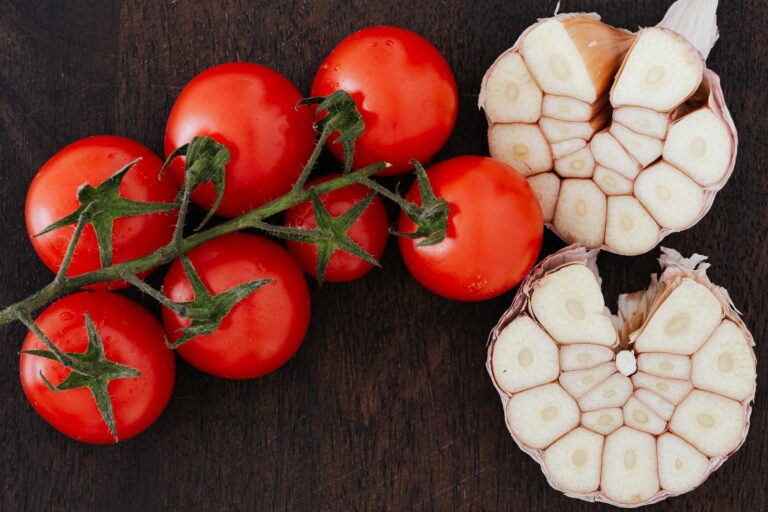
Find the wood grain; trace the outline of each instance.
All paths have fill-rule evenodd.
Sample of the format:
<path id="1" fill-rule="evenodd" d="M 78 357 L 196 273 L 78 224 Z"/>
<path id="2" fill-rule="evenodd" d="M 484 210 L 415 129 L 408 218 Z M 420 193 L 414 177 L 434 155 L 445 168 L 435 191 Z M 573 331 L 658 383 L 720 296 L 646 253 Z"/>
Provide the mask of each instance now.
<path id="1" fill-rule="evenodd" d="M 425 291 L 407 274 L 392 239 L 383 260 L 384 268 L 353 284 L 312 288 L 313 314 L 310 330 L 299 354 L 279 372 L 257 381 L 233 382 L 205 376 L 180 361 L 174 397 L 160 420 L 143 435 L 117 446 L 93 447 L 71 441 L 49 427 L 30 407 L 19 386 L 17 352 L 24 332 L 18 325 L 3 329 L 0 347 L 0 470 L 1 510 L 515 510 L 596 510 L 609 508 L 568 499 L 551 490 L 535 464 L 515 446 L 504 427 L 500 405 L 484 369 L 486 335 L 511 300 L 512 294 L 479 305 L 445 301 Z M 442 51 L 455 72 L 461 96 L 459 120 L 455 132 L 437 159 L 462 154 L 486 154 L 485 122 L 476 105 L 480 79 L 487 66 L 536 18 L 552 15 L 555 1 L 336 2 L 155 1 L 11 1 L 0 9 L 0 167 L 0 303 L 7 304 L 44 285 L 52 277 L 33 252 L 24 232 L 23 206 L 26 188 L 39 167 L 61 146 L 87 135 L 110 133 L 131 137 L 160 153 L 165 120 L 175 97 L 187 81 L 208 66 L 237 59 L 271 65 L 307 92 L 315 69 L 334 45 L 350 32 L 374 24 L 393 24 L 419 31 Z M 741 137 L 737 170 L 706 218 L 693 229 L 670 237 L 664 243 L 685 253 L 698 252 L 711 256 L 713 281 L 728 288 L 758 342 L 759 386 L 750 435 L 741 450 L 696 491 L 650 508 L 656 510 L 767 510 L 765 475 L 768 456 L 766 361 L 768 245 L 768 174 L 766 90 L 768 83 L 768 38 L 765 0 L 729 0 L 719 13 L 721 37 L 708 62 L 719 74 Z M 599 11 L 609 23 L 632 29 L 658 22 L 668 1 L 565 1 L 564 9 Z M 637 257 L 600 256 L 606 292 L 611 303 L 619 292 L 645 287 L 659 252 Z M 548 233 L 542 256 L 564 245 Z"/>

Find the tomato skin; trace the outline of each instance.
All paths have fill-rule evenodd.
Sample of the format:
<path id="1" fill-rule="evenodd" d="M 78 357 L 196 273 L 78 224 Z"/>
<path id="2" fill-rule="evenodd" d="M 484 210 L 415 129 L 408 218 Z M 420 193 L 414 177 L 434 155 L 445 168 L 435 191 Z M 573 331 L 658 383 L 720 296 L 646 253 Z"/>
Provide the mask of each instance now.
<path id="1" fill-rule="evenodd" d="M 157 419 L 169 401 L 175 380 L 175 359 L 172 351 L 165 346 L 165 334 L 162 326 L 151 313 L 132 301 L 119 295 L 105 291 L 75 293 L 56 301 L 40 314 L 36 321 L 41 330 L 64 352 L 85 352 L 88 344 L 84 313 L 88 313 L 101 337 L 107 359 L 133 367 L 140 372 L 140 377 L 112 380 L 108 387 L 113 406 L 119 440 L 123 441 L 144 431 Z M 88 387 L 55 392 L 47 388 L 40 376 L 40 371 L 54 385 L 60 384 L 71 371 L 55 361 L 23 353 L 20 356 L 20 374 L 22 387 L 31 404 L 46 421 L 64 434 L 79 441 L 99 444 L 114 443 L 114 439 L 103 419 Z M 30 331 L 23 342 L 22 350 L 47 349 L 41 340 Z"/>
<path id="2" fill-rule="evenodd" d="M 226 169 L 224 198 L 216 213 L 226 217 L 234 217 L 279 197 L 289 191 L 313 151 L 315 137 L 312 112 L 308 107 L 295 108 L 302 95 L 290 81 L 270 68 L 252 63 L 228 63 L 212 67 L 192 79 L 182 91 L 172 109 L 167 124 L 164 143 L 166 156 L 196 136 L 209 136 L 228 147 L 232 158 Z M 218 195 L 211 183 L 196 189 L 192 196 L 193 202 L 209 210 Z M 180 187 L 184 183 L 184 158 L 176 158 L 169 168 Z"/>
<path id="3" fill-rule="evenodd" d="M 53 272 L 57 272 L 75 229 L 74 225 L 61 228 L 38 237 L 33 236 L 78 208 L 77 191 L 84 182 L 96 187 L 131 161 L 141 158 L 126 174 L 120 186 L 120 195 L 128 199 L 145 202 L 174 202 L 179 189 L 170 176 L 157 177 L 163 162 L 145 146 L 123 137 L 105 135 L 84 138 L 65 147 L 48 160 L 33 179 L 27 194 L 25 212 L 27 232 L 35 250 L 42 260 Z M 117 219 L 113 226 L 113 263 L 119 263 L 146 255 L 169 242 L 172 236 L 178 213 L 174 211 Z M 89 224 L 84 230 L 78 243 L 68 273 L 69 277 L 101 268 L 98 245 L 93 227 Z M 112 282 L 112 288 L 125 287 L 126 282 Z M 102 283 L 93 288 L 105 288 Z"/>
<path id="4" fill-rule="evenodd" d="M 180 346 L 176 351 L 187 361 L 198 369 L 217 376 L 235 379 L 246 379 L 261 376 L 276 370 L 291 358 L 300 346 L 308 328 L 310 313 L 310 300 L 308 288 L 303 274 L 286 251 L 276 243 L 259 236 L 238 233 L 220 237 L 197 247 L 187 254 L 208 290 L 215 296 L 241 283 L 257 279 L 273 279 L 234 306 L 217 331 L 205 336 L 198 336 Z M 180 261 L 176 259 L 166 276 L 163 289 L 166 296 L 177 302 L 186 302 L 195 298 Z M 181 335 L 178 329 L 189 325 L 189 320 L 179 317 L 167 308 L 163 308 L 162 317 L 169 340 L 176 341 Z"/>
<path id="5" fill-rule="evenodd" d="M 326 96 L 341 88 L 353 96 L 365 123 L 365 132 L 357 141 L 354 157 L 354 168 L 360 168 L 384 160 L 393 165 L 379 174 L 384 175 L 402 174 L 412 168 L 411 158 L 425 163 L 445 144 L 455 124 L 458 108 L 458 96 L 454 75 L 440 52 L 425 39 L 413 32 L 395 27 L 382 26 L 367 28 L 350 35 L 336 46 L 321 65 L 313 81 L 312 96 Z M 333 143 L 334 137 L 329 140 L 328 148 L 338 159 L 343 160 L 343 145 Z"/>
<path id="6" fill-rule="evenodd" d="M 355 221 L 347 232 L 350 238 L 378 260 L 383 255 L 388 235 L 388 222 L 386 210 L 380 198 L 376 196 L 361 216 Z M 346 282 L 359 279 L 374 267 L 357 256 L 337 249 L 331 256 L 325 272 L 324 280 L 330 282 Z M 332 217 L 339 217 L 368 196 L 371 192 L 368 188 L 360 184 L 355 184 L 320 195 L 321 201 Z M 317 246 L 309 243 L 288 241 L 287 248 L 304 272 L 316 277 L 317 271 Z M 286 210 L 284 225 L 311 230 L 317 226 L 311 202 L 306 202 Z M 341 176 L 334 174 L 313 180 L 308 186 L 319 184 Z"/>
<path id="7" fill-rule="evenodd" d="M 428 169 L 428 176 L 435 195 L 448 201 L 450 207 L 446 239 L 437 245 L 417 247 L 418 240 L 399 238 L 399 244 L 402 256 L 411 274 L 425 287 L 437 294 L 450 299 L 465 301 L 479 301 L 497 296 L 513 288 L 525 277 L 534 264 L 539 253 L 543 235 L 543 222 L 539 205 L 525 179 L 512 168 L 491 158 L 466 156 L 449 159 Z M 412 233 L 415 229 L 413 222 L 402 212 L 399 221 L 399 231 Z M 421 205 L 418 184 L 416 181 L 405 196 L 409 200 Z"/>

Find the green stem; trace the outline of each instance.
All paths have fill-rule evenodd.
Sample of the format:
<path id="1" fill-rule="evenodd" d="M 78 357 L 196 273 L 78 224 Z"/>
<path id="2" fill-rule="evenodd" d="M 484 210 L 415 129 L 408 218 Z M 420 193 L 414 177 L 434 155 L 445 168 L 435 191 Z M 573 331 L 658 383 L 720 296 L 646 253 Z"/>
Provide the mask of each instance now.
<path id="1" fill-rule="evenodd" d="M 292 191 L 301 190 L 306 182 L 319 157 L 326 142 L 334 130 L 334 129 L 330 123 L 324 126 L 313 152 L 294 185 Z"/>
<path id="2" fill-rule="evenodd" d="M 314 186 L 307 189 L 302 188 L 296 189 L 277 199 L 237 217 L 182 239 L 177 245 L 172 241 L 168 244 L 143 257 L 70 277 L 58 282 L 54 281 L 26 298 L 0 311 L 0 327 L 17 319 L 25 321 L 19 316 L 37 309 L 62 296 L 85 286 L 99 282 L 124 279 L 128 275 L 133 275 L 148 271 L 158 266 L 169 262 L 192 249 L 208 241 L 223 235 L 255 227 L 260 221 L 310 199 L 310 189 L 319 195 L 357 183 L 368 184 L 367 178 L 384 168 L 386 164 L 378 163 Z M 25 323 L 31 329 L 30 324 Z"/>
<path id="3" fill-rule="evenodd" d="M 191 193 L 191 189 L 189 181 L 185 176 L 185 182 L 179 207 L 179 211 L 176 225 L 174 231 L 172 242 L 177 247 L 180 245 L 183 238 L 183 234 Z"/>
<path id="4" fill-rule="evenodd" d="M 80 215 L 76 227 L 67 247 L 66 251 L 53 282 L 60 283 L 65 280 L 76 246 L 83 231 L 88 222 L 90 215 L 88 212 L 89 207 L 86 207 Z"/>
<path id="5" fill-rule="evenodd" d="M 19 309 L 16 309 L 11 312 L 15 315 L 15 318 L 22 322 L 27 328 L 41 340 L 61 364 L 65 366 L 69 366 L 71 362 L 71 358 L 61 351 L 42 331 L 33 320 L 28 313 Z"/>
<path id="6" fill-rule="evenodd" d="M 361 183 L 373 191 L 383 196 L 397 204 L 404 212 L 417 212 L 419 208 L 418 206 L 408 201 L 398 194 L 381 185 L 375 181 L 367 178 L 363 179 Z"/>
<path id="7" fill-rule="evenodd" d="M 135 275 L 130 273 L 125 273 L 121 275 L 123 279 L 144 293 L 150 296 L 163 305 L 167 307 L 181 316 L 184 316 L 185 311 L 183 307 L 172 301 L 162 293 L 151 286 Z"/>

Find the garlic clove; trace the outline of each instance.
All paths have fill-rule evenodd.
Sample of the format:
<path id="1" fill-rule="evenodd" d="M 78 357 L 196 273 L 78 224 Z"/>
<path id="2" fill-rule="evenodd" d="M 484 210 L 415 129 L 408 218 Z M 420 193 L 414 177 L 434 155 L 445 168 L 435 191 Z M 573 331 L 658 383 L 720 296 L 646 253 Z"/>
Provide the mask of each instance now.
<path id="1" fill-rule="evenodd" d="M 529 389 L 512 396 L 506 407 L 506 416 L 508 425 L 520 441 L 535 449 L 543 449 L 547 447 L 563 435 L 577 426 L 580 418 L 580 412 L 574 399 L 569 395 L 556 382 Z"/>
<path id="2" fill-rule="evenodd" d="M 529 176 L 548 171 L 552 168 L 552 157 L 550 147 L 539 127 L 534 124 L 495 124 L 489 130 L 489 151 L 492 157 L 510 165 L 524 176 Z"/>
<path id="3" fill-rule="evenodd" d="M 599 409 L 592 411 L 582 413 L 581 418 L 581 424 L 586 428 L 603 435 L 609 435 L 623 425 L 623 412 L 621 408 L 609 408 L 605 409 Z"/>
<path id="4" fill-rule="evenodd" d="M 571 396 L 578 399 L 599 384 L 616 372 L 616 364 L 611 361 L 590 369 L 567 371 L 560 374 L 559 383 Z"/>
<path id="5" fill-rule="evenodd" d="M 554 339 L 561 344 L 584 343 L 612 346 L 617 342 L 617 334 L 606 311 L 603 296 L 594 274 L 583 265 L 568 265 L 547 275 L 539 281 L 531 296 L 531 308 L 534 316 Z"/>
<path id="6" fill-rule="evenodd" d="M 593 368 L 603 363 L 611 361 L 615 355 L 610 348 L 601 345 L 579 344 L 571 345 L 561 346 L 559 350 L 559 355 L 560 367 L 562 371 L 580 370 Z"/>
<path id="7" fill-rule="evenodd" d="M 557 345 L 545 331 L 535 322 L 526 316 L 521 316 L 509 324 L 500 334 L 494 347 L 493 372 L 497 383 L 501 389 L 510 394 L 556 380 L 559 374 L 559 358 Z"/>
<path id="8" fill-rule="evenodd" d="M 544 451 L 544 464 L 548 475 L 560 486 L 570 492 L 586 493 L 596 491 L 600 485 L 600 478 L 604 437 L 584 428 L 577 428 L 564 436 Z"/>
<path id="9" fill-rule="evenodd" d="M 606 197 L 591 180 L 579 179 L 566 179 L 561 183 L 560 192 L 553 222 L 555 229 L 566 239 L 576 241 L 588 247 L 595 247 L 602 244 L 604 237 L 606 218 Z"/>
<path id="10" fill-rule="evenodd" d="M 635 182 L 635 195 L 659 224 L 664 228 L 675 229 L 685 228 L 696 220 L 703 208 L 706 200 L 702 189 L 691 179 L 664 161 L 660 162 L 642 171 Z"/>
<path id="11" fill-rule="evenodd" d="M 756 377 L 756 362 L 753 352 L 746 339 L 742 330 L 737 327 L 732 321 L 725 320 L 715 331 L 706 343 L 692 356 L 692 374 L 691 378 L 694 386 L 701 389 L 711 391 L 739 401 L 747 399 L 754 393 Z"/>
<path id="12" fill-rule="evenodd" d="M 634 504 L 641 503 L 656 494 L 659 490 L 659 484 L 657 468 L 656 443 L 653 435 L 623 426 L 605 438 L 601 479 L 601 491 L 607 498 L 623 504 Z"/>
<path id="13" fill-rule="evenodd" d="M 596 165 L 589 147 L 585 147 L 563 158 L 555 160 L 554 166 L 558 175 L 565 178 L 591 178 Z"/>
<path id="14" fill-rule="evenodd" d="M 722 307 L 719 301 L 708 288 L 691 278 L 684 278 L 671 292 L 646 322 L 635 339 L 634 348 L 639 352 L 665 352 L 674 354 L 689 355 L 697 351 L 719 325 L 723 317 Z"/>
<path id="15" fill-rule="evenodd" d="M 732 135 L 723 118 L 717 115 L 709 107 L 703 107 L 688 114 L 677 120 L 670 126 L 663 150 L 663 156 L 665 160 L 681 170 L 701 186 L 711 186 L 721 181 L 730 168 L 734 148 Z"/>
<path id="16" fill-rule="evenodd" d="M 504 53 L 493 65 L 486 79 L 484 108 L 489 119 L 494 122 L 507 123 L 536 123 L 542 115 L 542 92 L 536 84 L 518 51 Z"/>
<path id="17" fill-rule="evenodd" d="M 710 392 L 694 389 L 678 406 L 670 421 L 670 430 L 683 438 L 703 453 L 711 457 L 725 456 L 737 448 L 743 438 L 743 433 L 746 428 L 743 407 L 739 402 Z"/>
<path id="18" fill-rule="evenodd" d="M 640 254 L 648 251 L 658 243 L 660 228 L 636 198 L 631 196 L 610 196 L 607 202 L 607 217 L 605 239 L 606 246 L 612 251 L 628 255 Z"/>
<path id="19" fill-rule="evenodd" d="M 661 112 L 667 112 L 677 107 L 696 91 L 702 79 L 704 64 L 703 59 L 696 49 L 681 36 L 672 31 L 660 28 L 649 28 L 640 31 L 619 72 L 610 93 L 610 101 L 613 106 L 634 106 L 647 108 Z"/>

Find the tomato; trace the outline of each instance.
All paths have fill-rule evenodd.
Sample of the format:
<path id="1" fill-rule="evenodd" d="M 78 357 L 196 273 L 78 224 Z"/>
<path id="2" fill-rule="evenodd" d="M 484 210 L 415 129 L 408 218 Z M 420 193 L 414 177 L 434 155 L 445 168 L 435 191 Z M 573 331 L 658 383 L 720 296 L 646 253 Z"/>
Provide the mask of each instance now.
<path id="1" fill-rule="evenodd" d="M 182 91 L 172 109 L 167 124 L 164 143 L 166 156 L 196 136 L 209 136 L 228 147 L 232 158 L 226 168 L 225 192 L 217 213 L 227 217 L 237 216 L 287 193 L 295 182 L 313 150 L 315 136 L 311 111 L 308 107 L 294 108 L 302 96 L 290 81 L 270 68 L 250 63 L 229 63 L 212 67 L 192 79 Z M 193 201 L 208 210 L 215 202 L 217 195 L 214 186 L 209 183 L 196 189 L 192 196 Z M 184 181 L 184 158 L 176 158 L 170 168 L 180 186 Z"/>
<path id="2" fill-rule="evenodd" d="M 106 359 L 132 367 L 141 373 L 138 378 L 123 378 L 110 381 L 108 388 L 114 411 L 116 429 L 121 441 L 134 436 L 145 430 L 157 419 L 168 403 L 175 381 L 175 359 L 172 351 L 165 347 L 165 333 L 161 324 L 145 309 L 128 299 L 106 291 L 74 293 L 53 303 L 39 315 L 36 322 L 39 327 L 54 344 L 64 352 L 83 353 L 89 347 L 84 313 L 90 316 L 102 341 Z M 70 370 L 53 360 L 22 353 L 20 357 L 20 374 L 22 387 L 31 404 L 46 421 L 64 434 L 80 441 L 92 443 L 113 443 L 114 439 L 102 417 L 90 390 L 85 387 L 56 392 L 49 389 L 41 378 L 41 373 L 56 387 L 69 375 Z M 30 332 L 24 340 L 22 351 L 47 349 L 38 337 Z"/>
<path id="3" fill-rule="evenodd" d="M 377 195 L 363 213 L 346 232 L 351 239 L 376 259 L 380 259 L 386 245 L 388 234 L 388 223 L 386 211 L 381 200 Z M 324 281 L 341 282 L 356 280 L 360 278 L 373 268 L 371 264 L 352 254 L 337 249 L 332 255 L 325 272 Z M 364 200 L 371 192 L 366 186 L 355 184 L 320 195 L 321 201 L 332 217 L 336 218 L 344 214 L 356 204 Z M 304 271 L 313 276 L 317 275 L 317 248 L 315 244 L 287 241 L 288 250 Z M 288 209 L 284 221 L 286 226 L 308 229 L 313 229 L 317 226 L 311 202 L 306 202 Z M 312 181 L 309 185 L 321 183 L 341 175 L 329 175 Z"/>
<path id="4" fill-rule="evenodd" d="M 418 240 L 400 238 L 399 243 L 401 253 L 410 272 L 421 284 L 438 295 L 455 300 L 470 301 L 484 300 L 501 294 L 513 288 L 525 277 L 535 262 L 541 246 L 543 234 L 542 214 L 536 199 L 526 180 L 512 168 L 498 161 L 483 157 L 465 156 L 447 160 L 428 169 L 428 176 L 435 195 L 449 202 L 449 210 L 447 236 L 442 242 L 429 246 L 417 247 Z M 399 221 L 399 230 L 406 233 L 415 231 L 414 223 L 402 212 Z M 419 187 L 416 181 L 405 197 L 410 201 L 420 204 Z"/>
<path id="5" fill-rule="evenodd" d="M 457 87 L 452 71 L 438 50 L 422 37 L 410 31 L 393 27 L 382 26 L 364 29 L 349 36 L 336 46 L 322 64 L 314 79 L 311 96 L 326 96 L 341 88 L 352 95 L 365 122 L 365 132 L 357 141 L 354 157 L 354 168 L 360 168 L 383 160 L 393 164 L 380 175 L 400 174 L 411 169 L 410 159 L 427 162 L 446 142 L 455 124 L 458 107 Z M 333 144 L 333 136 L 327 144 L 332 153 L 341 161 L 343 154 L 342 144 Z"/>
<path id="6" fill-rule="evenodd" d="M 235 305 L 217 330 L 210 334 L 198 336 L 181 345 L 177 350 L 181 356 L 198 369 L 214 375 L 236 379 L 254 378 L 274 371 L 290 359 L 300 346 L 308 328 L 310 313 L 310 298 L 304 275 L 287 252 L 281 246 L 263 237 L 246 234 L 231 234 L 212 240 L 188 252 L 189 258 L 210 294 L 217 295 L 245 282 L 260 279 L 272 280 Z M 164 282 L 164 294 L 175 302 L 187 302 L 194 299 L 193 291 L 179 259 L 170 268 Z M 169 339 L 175 342 L 181 335 L 180 329 L 189 325 L 189 320 L 178 316 L 168 308 L 163 308 L 163 320 Z"/>
<path id="7" fill-rule="evenodd" d="M 66 146 L 44 164 L 32 181 L 26 199 L 26 225 L 33 247 L 42 260 L 53 272 L 57 272 L 75 229 L 74 225 L 61 228 L 38 237 L 33 236 L 78 208 L 77 191 L 82 184 L 97 186 L 134 159 L 141 158 L 126 174 L 119 189 L 121 196 L 131 200 L 145 202 L 173 202 L 179 190 L 170 176 L 163 176 L 158 182 L 158 174 L 163 162 L 153 153 L 137 142 L 119 136 L 96 136 L 83 139 Z M 113 225 L 113 263 L 119 263 L 146 255 L 169 242 L 177 219 L 177 211 L 136 216 L 117 219 Z M 98 243 L 92 226 L 88 225 L 82 233 L 68 271 L 69 277 L 101 268 Z M 125 282 L 113 282 L 112 288 L 125 286 Z"/>

